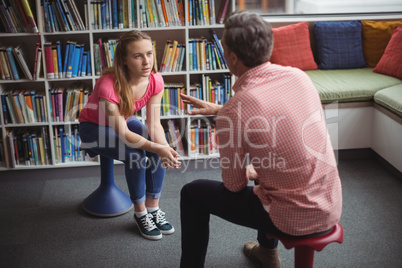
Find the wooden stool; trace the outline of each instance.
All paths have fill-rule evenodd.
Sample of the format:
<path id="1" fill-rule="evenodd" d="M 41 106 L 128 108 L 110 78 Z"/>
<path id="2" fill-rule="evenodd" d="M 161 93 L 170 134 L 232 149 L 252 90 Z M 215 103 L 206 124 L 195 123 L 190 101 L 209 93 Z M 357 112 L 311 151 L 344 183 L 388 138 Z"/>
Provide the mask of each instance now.
<path id="1" fill-rule="evenodd" d="M 274 238 L 279 239 L 286 249 L 290 249 L 295 248 L 294 256 L 294 260 L 295 268 L 312 268 L 314 261 L 314 255 L 315 251 L 323 251 L 324 247 L 333 242 L 343 243 L 343 229 L 340 223 L 337 223 L 333 228 L 331 232 L 323 236 L 318 237 L 306 238 L 298 238 L 278 237 L 274 236 Z M 269 235 L 269 239 L 273 237 Z"/>
<path id="2" fill-rule="evenodd" d="M 133 208 L 133 204 L 129 196 L 119 188 L 115 185 L 114 178 L 114 160 L 110 158 L 104 156 L 100 156 L 101 179 L 100 186 L 91 194 L 83 201 L 82 206 L 84 210 L 88 213 L 92 215 L 103 217 L 110 217 L 122 215 L 128 212 Z"/>

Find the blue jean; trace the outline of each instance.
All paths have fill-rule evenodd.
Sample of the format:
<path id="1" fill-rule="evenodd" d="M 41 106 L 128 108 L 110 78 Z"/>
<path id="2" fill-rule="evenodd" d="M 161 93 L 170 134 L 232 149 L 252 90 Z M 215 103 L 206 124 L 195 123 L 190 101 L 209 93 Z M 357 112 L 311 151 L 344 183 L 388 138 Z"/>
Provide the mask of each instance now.
<path id="1" fill-rule="evenodd" d="M 100 155 L 122 161 L 125 166 L 125 176 L 131 200 L 135 204 L 139 204 L 144 202 L 146 197 L 154 199 L 160 198 L 163 183 L 165 175 L 165 171 L 157 154 L 149 152 L 139 149 L 135 149 L 128 146 L 121 141 L 112 128 L 89 122 L 81 122 L 79 130 L 81 142 L 81 148 L 86 150 L 90 156 Z M 149 140 L 150 138 L 146 126 L 136 118 L 132 117 L 127 122 L 129 130 L 140 135 Z"/>

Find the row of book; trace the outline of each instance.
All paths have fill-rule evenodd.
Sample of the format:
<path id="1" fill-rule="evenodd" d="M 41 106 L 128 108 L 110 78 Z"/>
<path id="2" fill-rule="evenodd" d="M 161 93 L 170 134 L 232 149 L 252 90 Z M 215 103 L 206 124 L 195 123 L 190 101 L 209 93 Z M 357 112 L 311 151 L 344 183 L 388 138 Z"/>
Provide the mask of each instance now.
<path id="1" fill-rule="evenodd" d="M 118 43 L 116 39 L 109 39 L 106 41 L 101 40 L 103 39 L 98 39 L 98 41 L 93 45 L 94 49 L 94 60 L 95 64 L 94 66 L 96 75 L 101 75 L 102 71 L 107 68 L 112 66 L 114 57 L 115 50 Z"/>
<path id="2" fill-rule="evenodd" d="M 26 79 L 33 80 L 34 78 L 32 74 L 24 57 L 21 46 L 20 45 L 15 47 L 3 47 L 5 46 L 0 47 L 0 74 L 2 80 L 15 80 Z"/>
<path id="3" fill-rule="evenodd" d="M 213 155 L 218 153 L 218 147 L 219 141 L 216 132 L 215 125 L 210 123 L 203 122 L 203 121 L 199 119 L 191 124 L 190 131 L 190 142 L 188 150 L 188 156 L 191 157 Z"/>
<path id="4" fill-rule="evenodd" d="M 49 114 L 50 116 L 50 122 L 76 122 L 80 112 L 87 102 L 89 94 L 89 89 L 80 84 L 76 84 L 67 89 L 60 87 L 49 89 L 50 102 L 49 100 L 49 107 L 46 102 L 45 93 L 32 90 L 24 90 L 6 91 L 1 94 L 1 102 L 3 113 L 4 124 L 18 124 L 44 122 L 49 122 Z"/>
<path id="5" fill-rule="evenodd" d="M 161 115 L 163 116 L 176 115 L 184 115 L 186 112 L 186 106 L 181 99 L 180 94 L 186 94 L 185 86 L 184 85 L 180 83 L 176 84 L 170 83 L 165 83 L 163 96 L 161 102 Z"/>
<path id="6" fill-rule="evenodd" d="M 140 0 L 140 16 L 139 21 L 142 28 L 160 27 L 185 26 L 184 0 Z"/>
<path id="7" fill-rule="evenodd" d="M 75 41 L 69 41 L 63 46 L 62 41 L 57 40 L 53 42 L 45 42 L 44 47 L 44 51 L 46 67 L 46 74 L 48 79 L 69 78 L 83 77 L 92 75 L 91 58 L 89 51 L 85 51 L 85 44 L 79 44 Z M 41 77 L 42 67 L 42 50 L 40 43 L 36 43 L 35 56 L 35 62 L 32 74 L 27 64 L 20 45 L 16 47 L 0 47 L 0 74 L 2 80 L 18 80 L 23 78 L 31 80 L 36 80 Z M 223 51 L 218 38 L 215 32 L 211 30 L 212 41 L 202 38 L 189 40 L 189 64 L 190 70 L 222 70 L 227 69 L 226 61 L 223 57 Z M 165 46 L 159 71 L 162 72 L 176 72 L 182 70 L 186 51 L 186 46 L 176 41 L 167 40 Z M 94 66 L 96 75 L 101 75 L 102 71 L 107 68 L 112 66 L 113 62 L 114 54 L 118 42 L 115 38 L 104 41 L 100 38 L 94 45 Z M 154 57 L 154 66 L 158 69 L 157 57 Z M 156 42 L 153 40 L 153 48 L 156 56 Z"/>
<path id="8" fill-rule="evenodd" d="M 222 82 L 216 81 L 212 81 L 211 77 L 206 74 L 202 74 L 202 82 L 195 84 L 191 84 L 189 90 L 189 95 L 199 99 L 221 105 L 224 105 L 230 98 L 232 94 L 231 84 L 232 86 L 231 76 L 228 74 L 222 74 Z M 189 110 L 194 109 L 190 105 L 188 108 Z"/>
<path id="9" fill-rule="evenodd" d="M 55 160 L 56 164 L 70 162 L 79 162 L 88 160 L 84 152 L 81 148 L 81 143 L 79 133 L 79 125 L 69 125 L 67 126 L 53 126 L 53 145 Z"/>
<path id="10" fill-rule="evenodd" d="M 177 121 L 169 119 L 168 121 L 167 119 L 167 126 L 165 129 L 165 135 L 166 139 L 171 147 L 175 149 L 175 151 L 179 153 L 180 156 L 185 156 L 185 152 L 186 148 L 185 147 L 187 146 L 184 133 L 181 133 L 181 129 L 179 124 Z"/>
<path id="11" fill-rule="evenodd" d="M 47 32 L 72 31 L 78 31 L 86 29 L 85 25 L 78 10 L 76 6 L 75 1 L 71 0 L 41 0 L 41 5 L 44 22 L 44 31 Z"/>
<path id="12" fill-rule="evenodd" d="M 51 141 L 53 144 L 53 156 L 54 154 L 56 164 L 70 162 L 75 162 L 87 160 L 84 151 L 80 148 L 79 125 L 68 125 L 64 126 L 53 126 L 53 140 L 50 139 L 48 127 L 20 128 L 6 130 L 6 142 L 4 145 L 2 139 L 0 145 L 0 165 L 15 168 L 18 165 L 32 166 L 50 165 L 52 161 L 51 156 Z M 6 165 L 6 154 L 8 157 L 8 165 Z"/>
<path id="13" fill-rule="evenodd" d="M 37 128 L 21 128 L 6 130 L 6 142 L 3 156 L 8 155 L 9 162 L 8 166 L 13 168 L 19 165 L 24 165 L 28 166 L 33 165 L 47 165 L 51 163 L 50 154 L 50 144 L 48 132 L 46 127 L 39 127 Z"/>
<path id="14" fill-rule="evenodd" d="M 189 19 L 189 26 L 196 25 L 208 25 L 223 24 L 226 15 L 230 10 L 230 0 L 222 0 L 217 13 L 215 10 L 215 0 L 188 0 L 189 15 L 188 19 Z"/>
<path id="15" fill-rule="evenodd" d="M 2 106 L 4 123 L 7 124 L 35 123 L 38 122 L 48 122 L 48 118 L 47 107 L 45 99 L 44 93 L 33 90 L 17 90 L 15 91 L 9 91 L 1 93 L 1 102 Z"/>
<path id="16" fill-rule="evenodd" d="M 165 136 L 170 146 L 178 152 L 180 156 L 184 156 L 188 155 L 190 157 L 213 155 L 218 153 L 218 139 L 215 128 L 214 124 L 210 122 L 207 123 L 199 119 L 192 122 L 191 126 L 190 131 L 189 141 L 187 141 L 185 133 L 183 132 L 184 128 L 181 128 L 179 122 L 175 120 L 169 119 L 165 128 Z"/>
<path id="17" fill-rule="evenodd" d="M 33 8 L 35 4 L 35 1 L 21 0 L 0 0 L 0 22 L 1 20 L 0 28 L 0 32 L 17 33 L 21 32 L 34 33 L 38 33 L 38 28 L 32 11 L 31 4 Z"/>
<path id="18" fill-rule="evenodd" d="M 133 28 L 137 27 L 136 24 L 136 0 L 92 0 L 89 7 L 91 11 L 88 16 L 89 16 L 89 22 L 93 29 L 118 29 Z"/>
<path id="19" fill-rule="evenodd" d="M 183 44 L 179 44 L 178 41 L 174 40 L 173 43 L 171 40 L 167 40 L 165 46 L 163 55 L 161 63 L 159 70 L 161 72 L 177 72 L 182 70 L 183 63 L 184 59 L 185 51 L 186 46 Z"/>
<path id="20" fill-rule="evenodd" d="M 48 79 L 67 78 L 72 78 L 90 76 L 92 75 L 91 59 L 89 51 L 85 51 L 85 44 L 79 44 L 74 41 L 67 41 L 65 45 L 65 49 L 63 50 L 61 41 L 56 41 L 54 42 L 47 42 L 44 44 L 45 54 L 46 71 Z"/>
<path id="21" fill-rule="evenodd" d="M 216 23 L 215 0 L 188 0 L 189 15 L 188 20 L 190 26 L 197 25 L 212 25 L 216 24 Z"/>
<path id="22" fill-rule="evenodd" d="M 78 121 L 79 114 L 84 106 L 88 101 L 89 93 L 89 89 L 81 84 L 75 84 L 68 88 L 57 87 L 49 89 L 49 94 L 51 99 L 49 103 L 50 111 L 50 118 L 51 122 L 74 122 Z"/>
<path id="23" fill-rule="evenodd" d="M 223 50 L 219 39 L 214 30 L 210 29 L 211 40 L 207 40 L 206 38 L 195 38 L 189 39 L 189 67 L 190 71 L 211 70 L 222 70 L 228 68 L 225 59 L 223 55 Z"/>

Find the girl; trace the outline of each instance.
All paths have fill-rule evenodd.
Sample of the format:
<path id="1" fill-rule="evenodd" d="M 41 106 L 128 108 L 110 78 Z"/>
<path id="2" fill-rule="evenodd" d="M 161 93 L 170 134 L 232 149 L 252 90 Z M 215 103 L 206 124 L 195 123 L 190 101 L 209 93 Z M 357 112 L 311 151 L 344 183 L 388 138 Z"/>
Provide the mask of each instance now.
<path id="1" fill-rule="evenodd" d="M 147 239 L 158 240 L 162 238 L 162 234 L 170 234 L 174 232 L 174 228 L 165 218 L 165 213 L 159 209 L 159 201 L 166 168 L 179 168 L 180 162 L 176 159 L 180 156 L 167 143 L 164 132 L 160 122 L 160 108 L 164 85 L 163 77 L 156 72 L 153 65 L 154 61 L 152 42 L 150 36 L 145 33 L 134 30 L 123 34 L 119 39 L 115 53 L 113 66 L 105 70 L 97 82 L 87 103 L 79 115 L 80 133 L 83 148 L 87 149 L 91 157 L 99 154 L 115 159 L 123 161 L 125 165 L 125 175 L 131 199 L 134 205 L 134 219 L 142 235 Z M 146 105 L 146 126 L 132 115 Z"/>

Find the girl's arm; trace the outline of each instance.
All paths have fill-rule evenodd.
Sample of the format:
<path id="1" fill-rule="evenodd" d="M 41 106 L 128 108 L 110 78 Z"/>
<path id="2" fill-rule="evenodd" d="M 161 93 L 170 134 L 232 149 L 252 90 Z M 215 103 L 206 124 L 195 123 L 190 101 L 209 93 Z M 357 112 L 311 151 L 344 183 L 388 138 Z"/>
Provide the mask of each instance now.
<path id="1" fill-rule="evenodd" d="M 160 117 L 161 101 L 163 94 L 163 89 L 161 92 L 151 97 L 147 104 L 147 110 L 146 108 L 147 113 L 146 115 L 148 132 L 150 136 L 153 141 L 159 144 L 166 145 L 168 145 L 168 143 L 165 136 L 164 130 L 160 122 Z"/>
<path id="2" fill-rule="evenodd" d="M 167 145 L 163 145 L 156 143 L 152 142 L 137 134 L 129 130 L 125 119 L 120 113 L 117 105 L 105 99 L 100 98 L 100 104 L 104 108 L 105 114 L 110 126 L 115 132 L 118 136 L 121 141 L 125 143 L 128 147 L 136 148 L 158 154 L 161 159 L 163 167 L 178 167 L 180 163 L 172 154 L 171 151 L 172 149 Z"/>
<path id="3" fill-rule="evenodd" d="M 148 132 L 151 138 L 154 142 L 164 146 L 168 146 L 171 150 L 171 154 L 177 162 L 175 162 L 176 166 L 182 164 L 177 160 L 180 156 L 175 150 L 170 147 L 166 139 L 164 130 L 160 122 L 160 117 L 161 101 L 163 94 L 163 89 L 161 92 L 151 97 L 147 104 L 147 110 L 146 108 L 147 113 L 146 115 Z"/>

